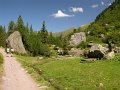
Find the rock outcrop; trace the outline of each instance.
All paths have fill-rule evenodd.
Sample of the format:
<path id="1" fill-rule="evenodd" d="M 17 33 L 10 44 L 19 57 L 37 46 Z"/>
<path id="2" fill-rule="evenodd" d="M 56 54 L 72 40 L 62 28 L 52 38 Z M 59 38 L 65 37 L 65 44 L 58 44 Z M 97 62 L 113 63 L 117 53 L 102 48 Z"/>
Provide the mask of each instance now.
<path id="1" fill-rule="evenodd" d="M 14 49 L 15 52 L 23 54 L 26 54 L 26 51 L 23 44 L 21 35 L 20 34 L 18 31 L 13 32 L 9 37 L 8 37 L 6 41 L 7 43 L 7 45 L 8 43 L 10 47 Z"/>
<path id="2" fill-rule="evenodd" d="M 86 36 L 84 32 L 78 32 L 80 33 L 75 33 L 72 35 L 71 36 L 70 42 L 70 46 L 76 46 L 80 44 L 81 42 L 86 41 Z"/>
<path id="3" fill-rule="evenodd" d="M 69 51 L 69 55 L 73 56 L 74 57 L 79 57 L 84 55 L 84 51 L 79 49 L 73 48 Z"/>
<path id="4" fill-rule="evenodd" d="M 103 58 L 108 51 L 108 49 L 99 44 L 94 44 L 90 49 L 88 55 L 89 58 L 95 58 L 99 59 Z"/>

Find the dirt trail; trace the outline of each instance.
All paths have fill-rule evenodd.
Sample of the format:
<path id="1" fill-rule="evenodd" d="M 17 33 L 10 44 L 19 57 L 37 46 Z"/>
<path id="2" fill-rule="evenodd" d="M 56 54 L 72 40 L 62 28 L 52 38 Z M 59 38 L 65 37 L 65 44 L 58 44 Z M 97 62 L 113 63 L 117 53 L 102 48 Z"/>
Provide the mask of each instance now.
<path id="1" fill-rule="evenodd" d="M 3 90 L 40 90 L 39 86 L 38 88 L 37 85 L 32 79 L 24 70 L 16 60 L 15 57 L 11 57 L 11 56 L 6 54 L 4 51 L 5 50 L 0 48 L 0 54 L 1 52 L 4 58 L 4 69 L 3 84 Z"/>

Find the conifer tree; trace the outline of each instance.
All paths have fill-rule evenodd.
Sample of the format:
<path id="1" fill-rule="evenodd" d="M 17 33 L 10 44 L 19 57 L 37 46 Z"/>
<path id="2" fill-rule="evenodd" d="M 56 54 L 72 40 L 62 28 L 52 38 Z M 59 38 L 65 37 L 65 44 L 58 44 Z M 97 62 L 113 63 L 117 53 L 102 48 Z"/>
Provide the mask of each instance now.
<path id="1" fill-rule="evenodd" d="M 30 34 L 33 34 L 33 29 L 31 24 L 30 29 Z"/>
<path id="2" fill-rule="evenodd" d="M 15 31 L 15 25 L 14 21 L 10 21 L 10 22 L 8 26 L 8 36 Z"/>
<path id="3" fill-rule="evenodd" d="M 24 28 L 24 24 L 23 20 L 21 16 L 19 16 L 17 22 L 17 26 L 18 32 L 19 30 L 21 34 L 23 34 Z"/>
<path id="4" fill-rule="evenodd" d="M 25 27 L 27 28 L 25 28 L 29 35 L 30 30 L 29 29 L 29 24 L 27 23 Z"/>
<path id="5" fill-rule="evenodd" d="M 0 46 L 6 47 L 5 46 L 6 42 L 6 36 L 5 27 L 0 26 Z"/>
<path id="6" fill-rule="evenodd" d="M 43 21 L 41 31 L 40 32 L 42 44 L 43 42 L 44 44 L 47 43 L 48 35 L 48 31 L 46 29 L 45 21 Z"/>
<path id="7" fill-rule="evenodd" d="M 68 38 L 66 37 L 64 37 L 63 44 L 63 54 L 66 55 L 68 54 Z"/>

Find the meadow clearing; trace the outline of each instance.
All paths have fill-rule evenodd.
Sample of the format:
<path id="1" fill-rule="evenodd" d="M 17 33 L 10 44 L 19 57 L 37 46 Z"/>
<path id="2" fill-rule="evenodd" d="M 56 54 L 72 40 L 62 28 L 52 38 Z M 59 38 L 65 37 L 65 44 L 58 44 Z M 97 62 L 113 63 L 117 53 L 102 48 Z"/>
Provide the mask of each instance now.
<path id="1" fill-rule="evenodd" d="M 54 60 L 50 58 L 38 59 L 38 57 L 33 57 L 16 55 L 18 61 L 21 62 L 22 66 L 28 71 L 38 83 L 41 83 L 50 87 L 49 89 L 56 90 L 99 90 L 99 84 L 102 83 L 103 85 L 103 89 L 108 90 L 119 90 L 120 88 L 120 61 L 119 57 L 120 58 L 119 54 L 117 55 L 116 55 L 115 59 L 111 60 L 101 60 L 90 62 L 81 62 L 81 59 L 83 58 L 76 58 L 69 60 Z"/>

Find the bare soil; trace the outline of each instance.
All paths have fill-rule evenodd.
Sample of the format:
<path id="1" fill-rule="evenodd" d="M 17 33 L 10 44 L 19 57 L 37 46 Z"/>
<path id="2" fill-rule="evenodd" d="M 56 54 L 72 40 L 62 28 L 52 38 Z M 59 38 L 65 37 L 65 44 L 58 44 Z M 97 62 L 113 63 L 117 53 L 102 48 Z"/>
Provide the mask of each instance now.
<path id="1" fill-rule="evenodd" d="M 0 54 L 1 52 L 4 58 L 4 75 L 2 79 L 3 79 L 2 88 L 2 90 L 40 90 L 40 86 L 39 88 L 37 85 L 30 76 L 31 75 L 28 75 L 18 62 L 17 62 L 15 57 L 11 57 L 11 54 L 5 54 L 7 53 L 3 50 L 5 49 L 0 48 Z"/>

